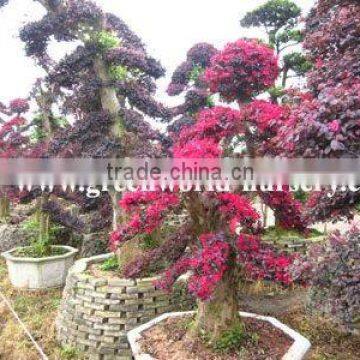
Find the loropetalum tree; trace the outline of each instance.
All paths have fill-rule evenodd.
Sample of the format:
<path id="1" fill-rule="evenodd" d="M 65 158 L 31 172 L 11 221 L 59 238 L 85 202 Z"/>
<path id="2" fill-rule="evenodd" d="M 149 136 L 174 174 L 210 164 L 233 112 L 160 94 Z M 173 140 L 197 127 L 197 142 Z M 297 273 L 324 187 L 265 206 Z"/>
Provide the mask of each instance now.
<path id="1" fill-rule="evenodd" d="M 360 137 L 359 110 L 360 106 L 360 80 L 358 74 L 359 65 L 358 56 L 360 49 L 358 40 L 360 31 L 359 22 L 359 15 L 360 5 L 358 1 L 351 1 L 321 0 L 311 11 L 306 23 L 306 36 L 304 45 L 308 51 L 309 58 L 315 65 L 312 71 L 308 73 L 307 80 L 310 91 L 305 94 L 300 94 L 298 103 L 292 107 L 290 115 L 279 130 L 278 135 L 272 140 L 285 150 L 281 154 L 304 157 L 337 158 L 357 158 L 360 153 L 359 141 Z M 327 190 L 312 195 L 306 207 L 310 221 L 335 220 L 352 216 L 352 210 L 360 200 L 360 192 L 343 191 L 339 190 L 332 196 L 328 196 Z"/>
<path id="2" fill-rule="evenodd" d="M 183 127 L 193 125 L 195 121 L 194 116 L 199 110 L 213 107 L 214 103 L 209 85 L 204 78 L 205 69 L 210 66 L 212 57 L 220 52 L 211 45 L 206 43 L 200 43 L 195 45 L 188 51 L 187 58 L 174 72 L 167 93 L 172 96 L 183 93 L 185 98 L 184 104 L 177 107 L 173 115 L 181 115 L 167 128 L 171 139 L 165 145 L 169 146 L 173 144 L 173 139 L 177 139 L 177 135 Z M 246 138 L 241 130 L 232 138 L 225 153 L 231 154 L 234 149 L 246 140 L 246 153 L 251 156 L 274 156 L 279 154 L 278 144 L 273 141 L 279 128 L 285 121 L 289 113 L 289 105 L 282 106 L 262 100 L 255 100 L 242 107 L 242 116 L 246 118 L 246 122 L 249 126 L 243 126 L 242 130 L 246 129 Z M 294 229 L 304 232 L 307 228 L 308 223 L 303 215 L 303 206 L 285 186 L 281 191 L 266 193 L 259 193 L 263 202 L 275 212 L 277 226 L 287 229 Z M 231 70 L 233 65 L 231 56 L 236 46 L 234 43 L 232 49 L 228 48 L 225 53 L 230 59 L 228 63 L 223 65 L 229 72 L 224 72 L 228 77 L 226 86 L 231 86 Z M 198 128 L 199 131 L 205 131 L 208 125 L 208 119 L 204 118 L 202 122 L 203 126 Z M 255 125 L 255 131 L 248 131 L 251 125 Z"/>
<path id="3" fill-rule="evenodd" d="M 304 36 L 303 30 L 299 28 L 301 20 L 301 9 L 292 0 L 269 0 L 264 4 L 249 12 L 241 19 L 240 24 L 244 27 L 259 27 L 264 28 L 267 34 L 269 45 L 274 48 L 276 53 L 279 57 L 281 62 L 281 86 L 271 88 L 270 93 L 274 101 L 279 95 L 283 94 L 283 90 L 286 86 L 289 78 L 293 74 L 301 78 L 311 68 L 311 64 L 306 58 L 304 54 L 300 51 L 295 51 L 289 52 L 290 47 L 299 46 L 303 40 Z"/>
<path id="4" fill-rule="evenodd" d="M 0 158 L 18 158 L 24 151 L 29 143 L 29 139 L 26 133 L 28 123 L 24 116 L 24 115 L 29 109 L 29 105 L 27 100 L 18 98 L 11 101 L 9 105 L 0 104 L 0 112 L 6 116 L 7 120 L 0 119 Z M 5 221 L 10 215 L 10 200 L 16 198 L 15 196 L 16 190 L 10 186 L 4 186 L 0 188 L 0 220 Z"/>
<path id="5" fill-rule="evenodd" d="M 44 111 L 41 111 L 42 120 L 52 118 L 51 107 L 54 102 L 64 115 L 72 115 L 76 122 L 61 130 L 49 132 L 51 126 L 45 126 L 45 132 L 49 135 L 27 151 L 27 156 L 38 157 L 116 157 L 154 155 L 157 149 L 156 142 L 162 139 L 161 134 L 153 129 L 145 119 L 145 115 L 165 121 L 172 116 L 172 112 L 154 99 L 156 87 L 155 80 L 164 75 L 164 70 L 158 61 L 149 56 L 139 37 L 129 29 L 127 25 L 115 15 L 104 12 L 91 1 L 81 0 L 57 1 L 47 0 L 36 1 L 45 7 L 46 13 L 42 19 L 25 25 L 20 34 L 20 38 L 25 42 L 27 55 L 34 58 L 46 72 L 44 92 L 35 94 L 35 98 L 41 101 Z M 92 220 L 92 230 L 107 228 L 116 217 L 112 213 L 112 204 L 116 199 L 116 195 L 111 191 L 111 198 L 105 194 L 100 200 L 86 199 L 82 193 L 70 194 L 55 187 L 53 194 L 75 201 L 88 210 L 98 209 L 98 216 Z M 79 44 L 74 51 L 59 61 L 52 60 L 47 51 L 51 39 L 60 42 L 75 42 Z M 46 206 L 47 209 L 59 210 L 59 206 Z M 38 196 L 40 192 L 33 192 L 31 196 Z M 56 218 L 62 219 L 57 210 Z"/>
<path id="6" fill-rule="evenodd" d="M 185 223 L 166 240 L 157 247 L 123 267 L 123 275 L 130 277 L 143 276 L 151 263 L 158 262 L 167 262 L 167 268 L 157 286 L 164 289 L 170 289 L 180 275 L 190 271 L 191 275 L 187 285 L 190 291 L 200 299 L 196 327 L 200 331 L 205 331 L 214 340 L 219 339 L 224 332 L 239 324 L 237 293 L 239 282 L 246 277 L 274 280 L 284 284 L 289 284 L 293 281 L 287 270 L 293 259 L 262 244 L 258 235 L 259 215 L 253 208 L 250 198 L 240 193 L 200 192 L 193 191 L 186 193 L 161 191 L 155 192 L 139 192 L 127 193 L 120 202 L 120 206 L 129 216 L 129 222 L 121 226 L 111 235 L 110 244 L 113 249 L 121 248 L 129 240 L 142 234 L 150 234 L 157 228 L 161 227 L 168 216 L 186 210 L 188 215 Z M 277 59 L 270 48 L 254 40 L 239 40 L 234 43 L 229 43 L 222 51 L 216 52 L 206 64 L 201 79 L 212 94 L 219 94 L 226 102 L 237 101 L 241 110 L 225 106 L 216 106 L 201 110 L 192 117 L 191 121 L 171 128 L 173 144 L 170 150 L 174 160 L 191 158 L 216 159 L 229 154 L 232 139 L 240 134 L 246 138 L 248 134 L 248 119 L 246 110 L 250 105 L 257 106 L 253 98 L 273 85 L 278 75 Z M 263 129 L 265 118 L 251 117 L 254 126 Z M 186 88 L 187 81 L 183 78 L 181 91 Z"/>
<path id="7" fill-rule="evenodd" d="M 338 231 L 332 233 L 326 243 L 316 245 L 310 249 L 308 256 L 300 261 L 295 263 L 293 277 L 299 276 L 311 286 L 310 295 L 310 306 L 313 310 L 326 313 L 338 321 L 340 325 L 345 327 L 345 330 L 359 333 L 360 294 L 360 231 L 355 225 L 347 233 L 342 234 Z"/>

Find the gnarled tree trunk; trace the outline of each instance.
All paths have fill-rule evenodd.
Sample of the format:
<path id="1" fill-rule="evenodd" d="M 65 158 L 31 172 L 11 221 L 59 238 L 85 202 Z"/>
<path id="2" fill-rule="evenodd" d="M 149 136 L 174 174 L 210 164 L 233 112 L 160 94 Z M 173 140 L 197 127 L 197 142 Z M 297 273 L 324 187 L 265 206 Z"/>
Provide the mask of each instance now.
<path id="1" fill-rule="evenodd" d="M 241 322 L 239 314 L 237 293 L 239 285 L 238 270 L 236 267 L 231 267 L 224 276 L 222 280 L 218 285 L 210 301 L 199 301 L 195 330 L 199 333 L 203 333 L 207 334 L 212 342 L 220 338 L 224 333 L 224 332 L 232 329 Z"/>

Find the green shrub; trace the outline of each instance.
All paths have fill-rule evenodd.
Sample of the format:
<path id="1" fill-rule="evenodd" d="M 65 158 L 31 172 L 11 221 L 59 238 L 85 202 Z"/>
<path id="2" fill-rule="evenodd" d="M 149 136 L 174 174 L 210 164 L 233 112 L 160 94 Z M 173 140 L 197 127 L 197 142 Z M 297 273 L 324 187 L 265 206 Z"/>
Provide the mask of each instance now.
<path id="1" fill-rule="evenodd" d="M 225 352 L 233 351 L 238 350 L 241 348 L 245 341 L 249 339 L 249 335 L 246 332 L 244 324 L 238 324 L 238 325 L 227 331 L 216 341 L 214 345 L 214 349 L 218 351 Z"/>
<path id="2" fill-rule="evenodd" d="M 127 79 L 129 74 L 128 69 L 124 66 L 110 66 L 109 70 L 109 74 L 112 79 L 118 81 L 122 81 Z"/>
<path id="3" fill-rule="evenodd" d="M 105 261 L 101 266 L 101 270 L 106 271 L 114 271 L 119 270 L 120 266 L 118 259 L 116 256 L 113 256 Z"/>
<path id="4" fill-rule="evenodd" d="M 109 32 L 105 31 L 101 31 L 96 34 L 95 39 L 95 40 L 97 44 L 101 49 L 101 50 L 106 51 L 110 49 L 118 47 L 121 43 L 118 37 Z"/>

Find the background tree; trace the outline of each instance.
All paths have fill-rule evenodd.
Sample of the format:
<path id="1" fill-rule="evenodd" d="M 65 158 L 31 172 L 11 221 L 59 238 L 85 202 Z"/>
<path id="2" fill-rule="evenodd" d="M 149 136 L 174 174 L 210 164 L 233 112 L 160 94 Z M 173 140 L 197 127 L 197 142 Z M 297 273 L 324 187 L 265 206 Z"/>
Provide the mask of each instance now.
<path id="1" fill-rule="evenodd" d="M 110 157 L 143 156 L 152 153 L 162 135 L 153 129 L 144 118 L 148 116 L 162 120 L 170 119 L 172 113 L 154 99 L 156 87 L 155 80 L 164 75 L 164 70 L 158 61 L 150 57 L 138 36 L 132 32 L 124 22 L 113 14 L 105 13 L 93 3 L 85 0 L 56 1 L 38 0 L 47 12 L 41 20 L 26 24 L 20 33 L 20 38 L 25 42 L 27 55 L 34 58 L 47 74 L 37 92 L 33 94 L 41 113 L 35 120 L 40 120 L 42 127 L 41 132 L 33 135 L 44 138 L 30 149 L 26 156 L 39 157 Z M 77 201 L 88 208 L 93 209 L 98 206 L 99 216 L 93 223 L 105 227 L 118 217 L 111 214 L 111 204 L 116 201 L 116 195 L 111 191 L 111 199 L 105 194 L 101 200 L 85 200 L 82 194 L 70 194 L 55 188 L 56 194 Z M 74 51 L 59 61 L 52 60 L 47 51 L 48 44 L 52 38 L 59 42 L 75 42 L 80 43 Z M 55 125 L 56 120 L 52 111 L 55 104 L 64 116 L 74 119 L 62 129 Z"/>
<path id="2" fill-rule="evenodd" d="M 334 158 L 358 157 L 360 153 L 360 126 L 359 122 L 360 92 L 359 64 L 358 57 L 360 47 L 358 39 L 360 34 L 359 19 L 360 4 L 356 1 L 321 0 L 311 11 L 306 23 L 306 36 L 304 45 L 308 52 L 309 59 L 315 64 L 314 68 L 308 73 L 307 78 L 309 92 L 299 95 L 284 126 L 280 128 L 278 136 L 273 139 L 288 155 L 296 156 Z M 345 218 L 353 216 L 353 210 L 360 200 L 359 192 L 342 191 L 338 189 L 334 196 L 328 197 L 328 191 L 316 193 L 310 198 L 307 207 L 307 211 L 312 221 Z"/>
<path id="3" fill-rule="evenodd" d="M 274 48 L 281 61 L 281 86 L 272 88 L 270 91 L 274 101 L 278 96 L 283 94 L 282 90 L 286 87 L 288 78 L 294 75 L 301 78 L 311 67 L 305 56 L 299 51 L 288 51 L 291 47 L 298 46 L 303 41 L 304 33 L 299 27 L 301 16 L 301 10 L 292 0 L 269 0 L 266 3 L 247 13 L 240 22 L 241 26 L 246 27 L 259 27 L 264 28 L 268 37 L 268 44 Z"/>
<path id="4" fill-rule="evenodd" d="M 315 245 L 311 247 L 306 257 L 300 260 L 295 262 L 293 276 L 298 276 L 310 286 L 308 308 L 316 313 L 326 314 L 339 325 L 342 330 L 356 334 L 359 334 L 360 289 L 359 276 L 360 254 L 360 233 L 358 227 L 354 226 L 344 234 L 341 234 L 339 230 L 332 233 L 325 243 Z"/>

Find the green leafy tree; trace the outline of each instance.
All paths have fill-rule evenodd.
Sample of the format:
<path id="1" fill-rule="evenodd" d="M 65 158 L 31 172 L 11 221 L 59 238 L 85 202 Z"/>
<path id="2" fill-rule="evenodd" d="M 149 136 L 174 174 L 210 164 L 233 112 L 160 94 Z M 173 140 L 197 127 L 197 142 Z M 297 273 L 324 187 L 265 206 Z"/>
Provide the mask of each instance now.
<path id="1" fill-rule="evenodd" d="M 301 14 L 301 10 L 292 0 L 269 0 L 269 1 L 246 14 L 240 22 L 241 26 L 246 27 L 259 27 L 264 28 L 267 34 L 269 44 L 276 52 L 282 61 L 281 75 L 281 87 L 272 88 L 269 92 L 274 101 L 283 94 L 283 90 L 286 86 L 290 76 L 302 77 L 310 69 L 311 65 L 300 51 L 294 51 L 284 55 L 285 50 L 298 45 L 303 41 L 303 32 L 298 28 Z"/>

